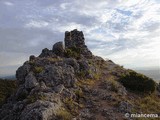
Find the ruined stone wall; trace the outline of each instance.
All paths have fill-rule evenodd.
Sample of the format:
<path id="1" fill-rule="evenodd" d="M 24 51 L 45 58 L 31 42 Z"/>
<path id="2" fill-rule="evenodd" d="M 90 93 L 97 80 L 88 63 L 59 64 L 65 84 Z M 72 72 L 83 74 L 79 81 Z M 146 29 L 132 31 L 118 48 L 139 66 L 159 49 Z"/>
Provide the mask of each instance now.
<path id="1" fill-rule="evenodd" d="M 81 49 L 81 54 L 83 54 L 85 56 L 92 56 L 92 54 L 89 50 L 85 44 L 85 40 L 84 35 L 82 31 L 78 31 L 76 28 L 75 30 L 68 32 L 67 30 L 65 33 L 65 39 L 64 40 L 65 44 L 65 48 L 70 48 L 75 47 Z"/>
<path id="2" fill-rule="evenodd" d="M 66 31 L 65 34 L 65 47 L 67 48 L 74 47 L 78 47 L 79 49 L 79 47 L 83 48 L 85 45 L 83 32 L 81 31 L 77 31 L 77 29 L 74 30 L 70 32 Z"/>

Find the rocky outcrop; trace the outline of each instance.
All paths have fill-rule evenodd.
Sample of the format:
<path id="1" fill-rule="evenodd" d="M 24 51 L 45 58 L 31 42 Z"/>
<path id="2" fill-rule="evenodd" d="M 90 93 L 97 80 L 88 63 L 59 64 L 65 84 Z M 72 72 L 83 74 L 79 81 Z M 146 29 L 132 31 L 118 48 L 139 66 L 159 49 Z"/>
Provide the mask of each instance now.
<path id="1" fill-rule="evenodd" d="M 0 111 L 0 119 L 9 120 L 49 120 L 55 117 L 60 109 L 66 109 L 66 106 L 63 104 L 66 99 L 76 99 L 76 91 L 80 89 L 76 84 L 80 77 L 84 79 L 93 77 L 92 73 L 96 72 L 93 70 L 97 68 L 93 65 L 89 65 L 88 60 L 84 57 L 92 56 L 91 52 L 88 50 L 87 46 L 85 46 L 83 33 L 75 30 L 65 34 L 65 50 L 62 42 L 54 43 L 52 50 L 46 49 L 48 48 L 43 49 L 41 54 L 37 58 L 33 55 L 30 56 L 29 61 L 26 61 L 16 72 L 17 82 L 19 86 L 15 94 L 11 96 L 8 102 L 4 105 L 2 107 Z M 72 50 L 73 46 L 75 50 L 76 49 L 80 49 L 79 55 L 84 56 L 80 59 L 74 58 L 74 56 L 70 57 L 70 53 L 66 59 L 66 53 L 65 53 L 68 49 Z M 73 51 L 76 52 L 78 51 Z"/>
<path id="2" fill-rule="evenodd" d="M 63 56 L 64 52 L 64 49 L 63 42 L 56 42 L 58 43 L 54 44 L 52 50 L 56 55 Z"/>
<path id="3" fill-rule="evenodd" d="M 120 95 L 122 100 L 128 94 L 126 90 L 117 80 L 120 75 L 127 73 L 125 69 L 117 65 L 111 61 L 106 61 L 100 57 L 94 56 L 89 50 L 85 44 L 84 36 L 82 31 L 73 30 L 73 31 L 65 33 L 65 46 L 63 46 L 63 42 L 59 42 L 54 44 L 52 50 L 46 49 L 48 48 L 43 49 L 41 54 L 37 58 L 33 55 L 30 56 L 29 61 L 26 61 L 16 72 L 16 76 L 18 85 L 18 89 L 16 91 L 12 96 L 8 98 L 7 102 L 1 107 L 0 112 L 0 119 L 3 120 L 88 120 L 105 119 L 114 120 L 118 118 L 114 116 L 121 114 L 121 119 L 125 119 L 122 115 L 126 112 L 130 113 L 133 105 L 128 102 L 120 101 Z M 117 108 L 115 104 L 115 103 L 118 103 Z M 116 99 L 116 95 L 118 96 Z"/>
<path id="4" fill-rule="evenodd" d="M 87 47 L 85 44 L 85 39 L 82 31 L 77 31 L 77 29 L 74 30 L 70 32 L 66 31 L 65 34 L 65 48 L 75 48 L 79 49 L 80 53 L 84 56 L 90 58 L 88 57 L 92 57 L 92 53 L 91 52 Z"/>

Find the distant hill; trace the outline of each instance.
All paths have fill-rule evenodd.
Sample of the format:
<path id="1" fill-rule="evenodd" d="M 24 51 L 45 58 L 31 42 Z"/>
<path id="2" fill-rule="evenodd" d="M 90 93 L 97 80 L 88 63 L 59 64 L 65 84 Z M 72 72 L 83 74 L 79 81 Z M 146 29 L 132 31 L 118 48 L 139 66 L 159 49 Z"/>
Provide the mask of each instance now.
<path id="1" fill-rule="evenodd" d="M 6 76 L 0 76 L 1 79 L 5 79 L 14 80 L 16 79 L 15 75 L 8 75 Z"/>

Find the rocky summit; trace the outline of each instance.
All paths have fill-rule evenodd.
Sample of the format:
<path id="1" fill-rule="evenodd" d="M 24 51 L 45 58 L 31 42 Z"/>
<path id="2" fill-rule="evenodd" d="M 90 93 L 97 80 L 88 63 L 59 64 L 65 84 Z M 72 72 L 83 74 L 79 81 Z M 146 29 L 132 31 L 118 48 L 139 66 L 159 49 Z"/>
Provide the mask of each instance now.
<path id="1" fill-rule="evenodd" d="M 122 66 L 116 64 L 110 60 L 104 60 L 103 58 L 93 55 L 92 53 L 85 44 L 85 39 L 82 31 L 74 30 L 69 32 L 65 32 L 64 42 L 58 42 L 54 44 L 52 50 L 46 49 L 48 48 L 43 49 L 41 54 L 37 57 L 33 55 L 30 56 L 28 61 L 27 61 L 21 66 L 20 66 L 16 72 L 17 83 L 18 87 L 16 91 L 7 99 L 0 109 L 0 120 L 117 120 L 132 119 L 125 117 L 125 113 L 140 112 L 145 112 L 145 108 L 141 107 L 142 101 L 142 96 L 151 100 L 152 98 L 147 96 L 152 94 L 154 94 L 154 99 L 158 109 L 159 106 L 158 99 L 159 92 L 156 89 L 157 84 L 151 79 L 145 76 L 139 74 L 131 70 L 124 69 Z M 133 78 L 137 79 L 130 82 L 126 80 Z M 160 110 L 151 108 L 153 112 L 157 112 Z M 135 80 L 139 80 L 138 82 Z"/>

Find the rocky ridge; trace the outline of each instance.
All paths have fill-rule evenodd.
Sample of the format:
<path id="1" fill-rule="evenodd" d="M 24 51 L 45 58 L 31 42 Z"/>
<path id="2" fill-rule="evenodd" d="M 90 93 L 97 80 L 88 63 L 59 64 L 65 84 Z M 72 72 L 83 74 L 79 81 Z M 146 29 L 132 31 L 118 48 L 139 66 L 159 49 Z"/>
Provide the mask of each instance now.
<path id="1" fill-rule="evenodd" d="M 130 99 L 131 99 L 127 91 L 124 86 L 120 83 L 116 81 L 122 74 L 127 74 L 128 71 L 121 66 L 114 63 L 110 60 L 105 61 L 102 57 L 94 56 L 85 44 L 83 32 L 75 30 L 65 33 L 65 44 L 62 42 L 58 42 L 54 44 L 52 50 L 46 49 L 48 48 L 43 49 L 41 54 L 37 58 L 33 55 L 30 56 L 29 61 L 27 61 L 16 71 L 16 75 L 18 87 L 17 91 L 10 97 L 0 110 L 0 119 L 3 120 L 107 120 L 120 120 L 126 119 L 123 113 L 130 113 L 134 106 L 125 99 L 126 95 Z"/>

